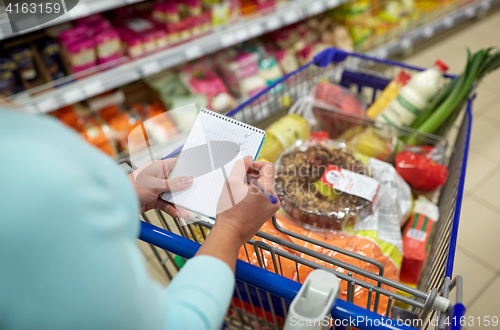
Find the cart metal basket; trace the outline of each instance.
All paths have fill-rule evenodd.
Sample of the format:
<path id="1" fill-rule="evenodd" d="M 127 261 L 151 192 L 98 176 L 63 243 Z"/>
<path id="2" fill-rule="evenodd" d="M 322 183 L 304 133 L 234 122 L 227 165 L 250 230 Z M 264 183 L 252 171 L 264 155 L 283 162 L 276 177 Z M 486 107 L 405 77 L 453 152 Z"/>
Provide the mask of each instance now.
<path id="1" fill-rule="evenodd" d="M 419 285 L 415 289 L 384 277 L 384 267 L 379 261 L 320 242 L 285 229 L 273 218 L 274 228 L 280 233 L 375 266 L 376 271 L 372 272 L 265 232 L 259 232 L 256 239 L 245 244 L 246 260 L 238 260 L 236 271 L 236 283 L 234 295 L 223 327 L 229 329 L 282 329 L 289 306 L 305 279 L 299 277 L 292 279 L 284 277 L 283 266 L 285 262 L 302 267 L 327 270 L 334 273 L 343 282 L 347 283 L 347 301 L 337 299 L 331 312 L 336 329 L 349 328 L 354 324 L 358 329 L 410 329 L 417 328 L 460 329 L 460 319 L 466 311 L 462 302 L 462 277 L 452 278 L 470 135 L 472 115 L 472 98 L 470 98 L 462 116 L 458 118 L 453 129 L 446 138 L 430 135 L 418 134 L 419 143 L 438 145 L 446 150 L 449 173 L 448 181 L 435 198 L 440 210 L 440 216 Z M 256 126 L 265 127 L 288 112 L 291 105 L 299 98 L 309 93 L 310 89 L 320 81 L 328 80 L 350 89 L 369 102 L 373 101 L 399 71 L 417 72 L 425 69 L 393 61 L 378 59 L 361 54 L 329 49 L 316 56 L 312 62 L 285 76 L 226 115 Z M 187 222 L 182 219 L 172 219 L 159 211 L 152 211 L 142 214 L 141 240 L 150 244 L 153 251 L 168 279 L 172 279 L 180 268 L 182 261 L 193 256 L 213 225 L 212 221 L 198 217 Z M 393 303 L 397 301 L 408 305 L 417 318 L 406 322 L 390 319 Z M 339 113 L 331 113 L 337 125 L 374 125 L 372 121 L 353 115 Z M 353 305 L 355 288 L 363 287 L 369 292 L 367 306 Z M 455 305 L 449 304 L 446 299 L 456 287 Z M 410 129 L 402 128 L 396 132 L 400 136 L 416 133 Z M 301 256 L 308 256 L 322 261 L 321 265 Z M 336 272 L 333 267 L 341 267 L 346 272 Z M 449 308 L 437 307 L 444 301 Z M 395 293 L 395 289 L 407 294 Z"/>

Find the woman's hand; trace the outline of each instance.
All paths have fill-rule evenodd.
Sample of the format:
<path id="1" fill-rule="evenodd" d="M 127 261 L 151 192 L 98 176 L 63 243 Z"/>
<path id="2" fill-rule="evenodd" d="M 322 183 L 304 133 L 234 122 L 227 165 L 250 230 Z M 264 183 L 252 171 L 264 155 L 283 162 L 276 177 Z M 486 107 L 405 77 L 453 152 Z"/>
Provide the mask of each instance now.
<path id="1" fill-rule="evenodd" d="M 249 157 L 237 162 L 227 180 L 218 202 L 216 223 L 196 255 L 207 255 L 215 257 L 223 261 L 234 271 L 237 257 L 240 247 L 251 238 L 260 228 L 280 207 L 280 202 L 274 204 L 257 188 L 247 182 L 246 177 L 247 173 L 254 177 L 263 188 L 270 192 L 275 194 L 273 185 L 274 171 L 273 163 L 265 162 L 255 162 Z"/>
<path id="2" fill-rule="evenodd" d="M 260 228 L 280 207 L 280 202 L 273 204 L 270 201 L 258 188 L 248 182 L 246 177 L 247 173 L 257 181 L 262 188 L 275 195 L 273 182 L 274 174 L 274 167 L 271 162 L 254 161 L 249 157 L 237 162 L 227 180 L 218 202 L 217 209 L 217 215 L 215 227 L 217 226 L 234 235 L 241 241 L 241 245 L 250 240 L 253 236 Z"/>
<path id="3" fill-rule="evenodd" d="M 170 180 L 167 179 L 168 175 L 176 162 L 176 158 L 169 158 L 171 159 L 153 161 L 129 174 L 129 176 L 139 197 L 142 213 L 152 209 L 157 209 L 165 211 L 166 213 L 175 218 L 179 216 L 186 219 L 189 218 L 189 213 L 185 209 L 161 199 L 160 195 L 165 192 L 184 190 L 192 184 L 193 180 L 191 176 L 180 177 Z"/>

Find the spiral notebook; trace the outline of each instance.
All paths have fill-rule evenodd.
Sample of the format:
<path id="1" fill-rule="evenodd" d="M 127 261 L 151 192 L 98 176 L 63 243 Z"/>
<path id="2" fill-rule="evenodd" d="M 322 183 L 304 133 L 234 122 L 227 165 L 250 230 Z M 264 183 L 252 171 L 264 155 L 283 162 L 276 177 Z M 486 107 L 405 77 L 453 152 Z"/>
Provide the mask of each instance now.
<path id="1" fill-rule="evenodd" d="M 246 124 L 231 118 L 202 108 L 195 122 L 184 146 L 169 177 L 171 179 L 183 176 L 193 176 L 193 184 L 187 189 L 180 192 L 164 193 L 162 198 L 177 205 L 199 214 L 215 219 L 217 203 L 227 177 L 231 172 L 237 160 L 249 155 L 256 159 L 265 137 L 265 131 Z"/>

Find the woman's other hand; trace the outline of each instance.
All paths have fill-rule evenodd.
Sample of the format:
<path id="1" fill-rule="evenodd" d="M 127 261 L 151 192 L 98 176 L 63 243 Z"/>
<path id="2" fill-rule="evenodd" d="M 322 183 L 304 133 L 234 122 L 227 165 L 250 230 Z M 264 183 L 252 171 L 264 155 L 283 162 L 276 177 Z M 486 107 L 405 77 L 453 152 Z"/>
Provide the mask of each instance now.
<path id="1" fill-rule="evenodd" d="M 129 174 L 129 176 L 139 197 L 142 213 L 152 209 L 157 209 L 162 210 L 174 218 L 180 216 L 185 219 L 189 218 L 189 213 L 185 209 L 161 199 L 160 195 L 165 192 L 181 191 L 187 188 L 192 184 L 193 180 L 192 176 L 179 177 L 171 180 L 167 179 L 168 175 L 176 162 L 176 157 L 164 160 L 156 160 L 151 162 Z"/>
<path id="2" fill-rule="evenodd" d="M 215 226 L 238 238 L 242 245 L 253 237 L 253 236 L 260 228 L 280 207 L 280 201 L 274 204 L 256 187 L 247 181 L 247 173 L 255 179 L 262 188 L 275 195 L 273 182 L 274 174 L 274 167 L 271 162 L 253 161 L 251 157 L 246 157 L 236 163 L 232 171 L 227 180 L 218 202 L 217 209 L 217 216 Z"/>

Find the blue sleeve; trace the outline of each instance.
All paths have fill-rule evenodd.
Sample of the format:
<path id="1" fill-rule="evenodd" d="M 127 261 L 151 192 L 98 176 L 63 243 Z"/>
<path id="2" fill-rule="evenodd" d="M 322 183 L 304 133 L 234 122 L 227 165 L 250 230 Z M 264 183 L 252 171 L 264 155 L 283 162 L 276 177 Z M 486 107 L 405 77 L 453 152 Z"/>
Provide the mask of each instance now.
<path id="1" fill-rule="evenodd" d="M 235 282 L 234 275 L 229 266 L 220 260 L 209 256 L 198 256 L 187 262 L 180 272 L 173 280 L 168 287 L 166 291 L 166 299 L 167 329 L 217 329 L 221 326 L 232 296 Z"/>
<path id="2" fill-rule="evenodd" d="M 70 329 L 74 330 L 103 329 L 137 330 L 212 329 L 219 327 L 226 312 L 234 286 L 233 275 L 228 266 L 216 259 L 201 257 L 189 261 L 167 289 L 163 288 L 149 276 L 144 259 L 136 244 L 140 225 L 138 218 L 139 208 L 137 197 L 129 180 L 109 158 L 83 142 L 79 136 L 48 119 L 17 114 L 0 109 L 0 152 L 2 159 L 0 199 L 0 330 L 19 329 Z"/>

